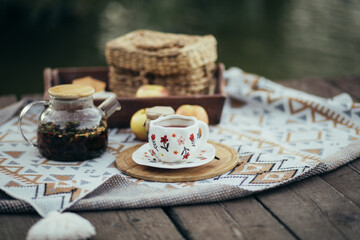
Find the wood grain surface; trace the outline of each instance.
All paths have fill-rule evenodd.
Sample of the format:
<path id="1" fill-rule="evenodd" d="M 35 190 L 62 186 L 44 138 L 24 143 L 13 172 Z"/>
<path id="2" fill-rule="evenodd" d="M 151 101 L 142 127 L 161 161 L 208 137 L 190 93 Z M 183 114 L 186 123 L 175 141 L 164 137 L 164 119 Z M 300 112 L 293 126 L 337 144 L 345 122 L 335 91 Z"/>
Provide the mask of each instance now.
<path id="1" fill-rule="evenodd" d="M 150 208 L 146 209 L 122 210 L 85 212 L 80 214 L 83 218 L 89 219 L 96 228 L 97 234 L 91 239 L 154 239 L 165 240 L 172 239 L 177 240 L 183 239 L 182 235 L 177 230 L 174 224 L 169 219 L 167 215 L 163 212 L 161 208 Z"/>
<path id="2" fill-rule="evenodd" d="M 265 208 L 252 196 L 249 197 L 218 203 L 200 205 L 182 206 L 170 208 L 167 211 L 170 217 L 177 225 L 179 230 L 185 233 L 191 239 L 271 239 L 276 240 L 285 239 L 295 239 L 281 223 Z"/>
<path id="3" fill-rule="evenodd" d="M 232 148 L 223 144 L 209 141 L 215 148 L 216 155 L 220 160 L 214 159 L 210 162 L 204 165 L 192 168 L 172 169 L 163 169 L 139 165 L 132 160 L 132 154 L 144 144 L 138 144 L 123 151 L 116 159 L 116 165 L 121 171 L 130 176 L 145 180 L 163 182 L 181 182 L 201 180 L 217 176 L 233 169 L 238 163 L 239 158 L 237 152 Z"/>
<path id="4" fill-rule="evenodd" d="M 287 187 L 281 188 L 274 191 L 258 194 L 258 198 L 280 221 L 285 223 L 300 239 L 356 239 L 360 234 L 360 208 L 331 186 L 317 176 L 307 180 L 292 184 Z"/>

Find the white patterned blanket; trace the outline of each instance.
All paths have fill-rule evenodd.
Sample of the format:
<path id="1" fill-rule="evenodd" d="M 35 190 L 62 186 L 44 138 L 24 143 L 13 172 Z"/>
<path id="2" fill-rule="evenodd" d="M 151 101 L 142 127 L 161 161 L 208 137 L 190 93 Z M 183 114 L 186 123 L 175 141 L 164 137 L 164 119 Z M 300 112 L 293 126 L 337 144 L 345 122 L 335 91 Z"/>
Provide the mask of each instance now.
<path id="1" fill-rule="evenodd" d="M 82 162 L 62 162 L 45 160 L 37 150 L 24 142 L 17 129 L 17 118 L 13 118 L 0 126 L 0 187 L 4 192 L 0 192 L 0 211 L 18 212 L 35 210 L 44 217 L 49 211 L 80 210 L 107 209 L 162 206 L 217 201 L 239 197 L 279 186 L 315 174 L 332 170 L 360 156 L 360 104 L 353 103 L 349 95 L 343 94 L 331 99 L 324 99 L 281 86 L 257 75 L 244 73 L 239 68 L 233 68 L 225 72 L 228 80 L 227 93 L 233 99 L 227 98 L 220 125 L 210 127 L 210 140 L 229 145 L 238 151 L 240 158 L 238 166 L 227 173 L 210 179 L 192 182 L 166 183 L 144 181 L 122 174 L 114 165 L 115 158 L 125 149 L 138 143 L 129 129 L 111 129 L 109 135 L 109 146 L 106 153 L 99 158 Z M 24 130 L 28 136 L 35 136 L 36 116 L 32 114 L 25 122 Z M 244 105 L 234 99 L 245 101 Z"/>

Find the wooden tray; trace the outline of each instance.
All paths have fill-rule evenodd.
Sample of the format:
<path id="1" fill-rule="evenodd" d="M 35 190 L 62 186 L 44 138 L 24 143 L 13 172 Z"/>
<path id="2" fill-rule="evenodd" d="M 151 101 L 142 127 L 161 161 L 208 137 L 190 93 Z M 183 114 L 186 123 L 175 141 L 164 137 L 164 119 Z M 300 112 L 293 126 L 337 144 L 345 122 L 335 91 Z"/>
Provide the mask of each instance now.
<path id="1" fill-rule="evenodd" d="M 172 106 L 175 110 L 182 104 L 194 104 L 203 106 L 206 110 L 209 116 L 209 124 L 217 124 L 220 120 L 225 99 L 224 82 L 223 74 L 224 70 L 224 65 L 220 63 L 221 64 L 217 64 L 216 69 L 214 73 L 216 81 L 215 93 L 211 95 L 178 96 L 173 96 L 153 98 L 120 97 L 117 98 L 121 105 L 122 109 L 111 116 L 108 120 L 108 125 L 111 127 L 128 127 L 130 122 L 131 116 L 138 110 L 142 108 L 157 106 Z M 48 91 L 49 88 L 56 85 L 72 83 L 72 80 L 78 78 L 86 76 L 90 76 L 108 83 L 108 67 L 83 67 L 79 68 L 57 68 L 53 69 L 49 68 L 44 69 L 44 99 L 49 100 Z M 95 99 L 94 101 L 95 105 L 99 105 L 104 100 L 100 99 Z"/>
<path id="2" fill-rule="evenodd" d="M 239 157 L 237 152 L 232 148 L 223 144 L 209 141 L 215 148 L 216 155 L 220 160 L 215 159 L 204 165 L 192 168 L 174 169 L 163 169 L 139 165 L 132 160 L 132 155 L 137 149 L 143 145 L 143 143 L 136 145 L 125 150 L 117 157 L 116 162 L 117 168 L 126 174 L 143 180 L 163 182 L 179 182 L 200 180 L 214 177 L 227 172 L 234 168 L 238 163 Z"/>

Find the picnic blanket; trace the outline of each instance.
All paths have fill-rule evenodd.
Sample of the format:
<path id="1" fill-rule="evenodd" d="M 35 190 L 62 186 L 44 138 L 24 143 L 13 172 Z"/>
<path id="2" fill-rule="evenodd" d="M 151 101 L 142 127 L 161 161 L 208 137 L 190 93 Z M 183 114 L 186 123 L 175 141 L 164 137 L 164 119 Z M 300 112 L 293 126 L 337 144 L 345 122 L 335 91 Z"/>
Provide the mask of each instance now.
<path id="1" fill-rule="evenodd" d="M 36 149 L 23 140 L 17 128 L 17 117 L 13 117 L 0 126 L 0 190 L 0 212 L 27 212 L 36 210 L 42 217 L 52 211 L 74 211 L 165 206 L 217 201 L 236 198 L 284 185 L 310 176 L 332 170 L 360 156 L 360 104 L 353 103 L 348 94 L 342 94 L 332 99 L 325 99 L 284 87 L 262 77 L 244 72 L 237 68 L 231 68 L 224 73 L 228 81 L 226 89 L 229 96 L 226 100 L 220 124 L 210 127 L 210 140 L 228 145 L 236 149 L 240 157 L 238 165 L 231 171 L 213 178 L 192 182 L 164 183 L 139 180 L 121 173 L 114 165 L 115 158 L 125 149 L 139 143 L 129 129 L 109 129 L 109 146 L 106 152 L 99 158 L 82 162 L 65 162 L 53 161 L 43 158 Z M 30 114 L 25 121 L 24 131 L 28 137 L 35 139 L 37 114 Z M 9 107 L 6 113 L 0 113 L 0 118 L 9 117 Z M 18 103 L 11 111 L 20 107 Z"/>

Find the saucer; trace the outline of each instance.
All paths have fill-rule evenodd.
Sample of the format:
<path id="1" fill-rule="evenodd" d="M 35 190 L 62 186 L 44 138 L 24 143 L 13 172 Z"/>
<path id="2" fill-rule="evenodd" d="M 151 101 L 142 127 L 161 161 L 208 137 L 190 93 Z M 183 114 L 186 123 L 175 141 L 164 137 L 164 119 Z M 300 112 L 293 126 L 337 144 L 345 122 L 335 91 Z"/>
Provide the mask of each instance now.
<path id="1" fill-rule="evenodd" d="M 143 145 L 132 154 L 133 161 L 140 165 L 148 166 L 158 168 L 171 169 L 175 169 L 188 168 L 200 166 L 208 163 L 214 159 L 215 155 L 215 148 L 211 144 L 207 143 L 201 148 L 197 156 L 184 162 L 164 162 L 160 161 L 155 157 L 150 155 L 150 147 L 148 143 Z"/>

